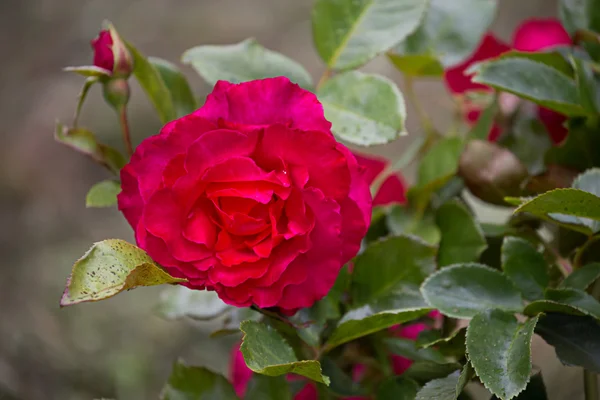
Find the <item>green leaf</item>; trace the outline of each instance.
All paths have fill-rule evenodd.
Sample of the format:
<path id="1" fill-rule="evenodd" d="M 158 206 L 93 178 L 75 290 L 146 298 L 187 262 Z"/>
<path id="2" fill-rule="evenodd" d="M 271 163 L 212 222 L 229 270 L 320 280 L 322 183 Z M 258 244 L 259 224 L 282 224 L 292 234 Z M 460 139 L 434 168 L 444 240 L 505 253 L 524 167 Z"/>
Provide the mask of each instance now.
<path id="1" fill-rule="evenodd" d="M 391 399 L 398 400 L 414 400 L 419 389 L 419 385 L 415 381 L 402 377 L 393 377 L 385 380 L 380 384 L 378 390 L 377 388 L 376 400 L 387 400 Z"/>
<path id="2" fill-rule="evenodd" d="M 231 307 L 224 317 L 223 324 L 216 330 L 211 333 L 209 337 L 214 338 L 234 334 L 239 334 L 241 323 L 246 320 L 260 321 L 264 315 L 248 307 L 244 308 Z"/>
<path id="3" fill-rule="evenodd" d="M 531 301 L 543 298 L 545 289 L 549 284 L 550 279 L 547 271 L 548 265 L 545 260 L 543 254 L 536 249 L 529 241 L 521 238 L 508 236 L 504 240 L 502 247 L 502 266 L 504 273 L 522 293 L 524 298 Z"/>
<path id="4" fill-rule="evenodd" d="M 330 377 L 331 383 L 328 389 L 332 393 L 338 396 L 346 397 L 355 396 L 361 396 L 366 394 L 366 391 L 356 382 L 336 365 L 335 361 L 328 357 L 324 357 L 321 362 L 322 362 L 323 373 Z"/>
<path id="5" fill-rule="evenodd" d="M 115 205 L 117 202 L 117 196 L 121 190 L 121 186 L 119 182 L 112 180 L 104 180 L 94 185 L 88 192 L 86 198 L 86 207 L 109 207 Z"/>
<path id="6" fill-rule="evenodd" d="M 570 288 L 582 290 L 586 289 L 600 277 L 600 263 L 591 263 L 573 271 L 573 272 L 559 284 L 559 288 Z"/>
<path id="7" fill-rule="evenodd" d="M 253 321 L 245 321 L 241 323 L 240 328 L 244 334 L 241 350 L 248 368 L 257 373 L 270 376 L 277 376 L 289 373 L 294 373 L 306 377 L 315 381 L 329 385 L 329 378 L 322 374 L 320 363 L 314 360 L 307 360 L 301 361 L 297 360 L 293 350 L 280 334 L 276 330 L 261 323 Z"/>
<path id="8" fill-rule="evenodd" d="M 232 386 L 224 377 L 215 373 L 204 367 L 194 367 L 185 365 L 181 360 L 174 364 L 173 369 L 168 381 L 161 394 L 161 400 L 236 400 L 238 399 Z"/>
<path id="9" fill-rule="evenodd" d="M 429 361 L 442 364 L 447 362 L 447 361 L 443 354 L 437 350 L 432 348 L 425 348 L 419 349 L 415 341 L 411 339 L 400 338 L 394 337 L 384 338 L 384 342 L 391 353 L 394 354 L 399 355 L 407 359 L 415 361 Z"/>
<path id="10" fill-rule="evenodd" d="M 412 363 L 410 367 L 404 372 L 402 376 L 415 380 L 420 383 L 425 383 L 432 380 L 446 377 L 450 374 L 461 369 L 462 368 L 461 364 L 454 362 L 442 364 L 436 363 L 429 361 L 417 361 Z"/>
<path id="11" fill-rule="evenodd" d="M 421 65 L 428 57 L 427 68 L 420 70 L 426 73 L 412 74 L 413 75 L 433 75 L 434 70 L 440 76 L 443 72 L 443 68 L 457 65 L 465 59 L 475 50 L 494 18 L 497 2 L 492 0 L 457 0 L 449 2 L 445 0 L 431 0 L 424 19 L 418 29 L 392 50 L 394 57 L 406 63 L 412 63 L 420 57 Z M 399 68 L 405 73 L 405 69 Z"/>
<path id="12" fill-rule="evenodd" d="M 596 373 L 600 373 L 600 325 L 597 320 L 590 317 L 568 315 L 551 313 L 541 318 L 536 327 L 536 333 L 540 335 L 547 343 L 554 347 L 557 355 L 561 362 L 566 365 L 577 365 Z"/>
<path id="13" fill-rule="evenodd" d="M 483 265 L 474 263 L 451 265 L 430 276 L 422 285 L 421 291 L 428 304 L 437 309 L 443 314 L 455 318 L 470 318 L 478 313 L 490 308 L 497 308 L 517 312 L 523 310 L 521 295 L 508 279 L 498 271 Z"/>
<path id="14" fill-rule="evenodd" d="M 239 43 L 231 45 L 208 45 L 195 47 L 188 50 L 182 55 L 182 62 L 191 65 L 209 85 L 214 85 L 219 79 L 235 83 L 281 76 L 285 76 L 305 89 L 311 89 L 313 85 L 311 76 L 302 66 L 293 60 L 279 53 L 267 49 L 262 46 L 252 37 Z"/>
<path id="15" fill-rule="evenodd" d="M 520 393 L 526 386 L 529 380 L 531 371 L 531 342 L 535 327 L 538 321 L 537 317 L 520 324 L 511 313 L 496 309 L 485 311 L 473 317 L 467 330 L 466 344 L 469 358 L 477 374 L 486 388 L 503 400 L 511 399 Z"/>
<path id="16" fill-rule="evenodd" d="M 465 342 L 466 328 L 462 328 L 452 332 L 448 337 L 442 337 L 440 331 L 429 330 L 421 332 L 418 337 L 416 343 L 417 347 L 429 348 L 433 346 L 446 357 L 456 357 L 461 358 L 465 352 Z"/>
<path id="17" fill-rule="evenodd" d="M 420 285 L 426 277 L 435 271 L 435 248 L 414 237 L 408 236 L 400 236 L 396 237 L 389 237 L 372 244 L 361 254 L 355 260 L 354 268 L 352 276 L 351 291 L 352 298 L 355 305 L 361 305 L 371 303 L 387 296 L 403 286 Z M 376 267 L 377 273 L 372 273 Z"/>
<path id="18" fill-rule="evenodd" d="M 119 151 L 98 142 L 94 134 L 90 131 L 84 128 L 68 128 L 57 121 L 55 133 L 55 140 L 70 147 L 75 150 L 91 158 L 105 167 L 115 175 L 119 175 L 120 169 L 126 164 L 126 160 Z"/>
<path id="19" fill-rule="evenodd" d="M 284 376 L 272 377 L 254 373 L 250 381 L 249 381 L 244 400 L 292 400 L 292 395 L 288 384 Z"/>
<path id="20" fill-rule="evenodd" d="M 426 213 L 422 216 L 415 210 L 404 205 L 392 204 L 389 208 L 386 220 L 387 227 L 390 233 L 394 235 L 413 235 L 418 237 L 431 245 L 438 245 L 441 235 L 439 228 L 436 226 L 433 213 Z"/>
<path id="21" fill-rule="evenodd" d="M 417 185 L 422 186 L 434 184 L 438 188 L 457 172 L 460 157 L 464 144 L 461 138 L 455 137 L 448 137 L 440 140 L 425 154 L 419 166 L 418 171 Z"/>
<path id="22" fill-rule="evenodd" d="M 387 295 L 369 304 L 348 311 L 342 318 L 328 340 L 326 348 L 331 349 L 339 345 L 350 341 L 376 332 L 398 324 L 414 320 L 428 313 L 431 309 L 427 305 L 415 287 L 410 287 L 407 283 L 398 287 Z"/>
<path id="23" fill-rule="evenodd" d="M 600 1 L 596 0 L 560 0 L 559 5 L 559 13 L 561 21 L 567 31 L 572 35 L 579 29 L 588 29 L 593 31 L 600 32 Z"/>
<path id="24" fill-rule="evenodd" d="M 316 48 L 320 56 L 331 69 L 340 70 L 355 68 L 367 62 L 380 53 L 384 52 L 405 38 L 417 28 L 427 8 L 427 1 L 419 0 L 317 0 L 313 8 L 312 17 L 313 36 Z"/>
<path id="25" fill-rule="evenodd" d="M 123 291 L 142 286 L 150 286 L 186 282 L 185 279 L 176 278 L 171 276 L 159 266 L 141 249 L 122 240 L 116 239 L 109 239 L 94 244 L 86 254 L 75 263 L 60 302 L 61 307 L 77 304 L 82 302 L 99 301 L 113 296 Z"/>
<path id="26" fill-rule="evenodd" d="M 176 113 L 177 117 L 180 117 L 191 113 L 198 108 L 198 104 L 195 98 L 186 78 L 177 66 L 166 60 L 149 56 L 148 60 L 153 67 L 157 70 L 170 93 Z"/>
<path id="27" fill-rule="evenodd" d="M 461 372 L 456 371 L 444 378 L 439 378 L 428 382 L 421 388 L 416 397 L 416 400 L 454 400 L 458 398 L 457 388 Z"/>
<path id="28" fill-rule="evenodd" d="M 500 56 L 480 62 L 470 66 L 467 70 L 466 75 L 476 73 L 484 66 L 488 63 L 503 60 L 509 60 L 520 59 L 537 63 L 542 64 L 548 67 L 552 68 L 566 76 L 573 78 L 574 74 L 573 68 L 566 58 L 560 50 L 543 52 L 531 52 L 514 50 L 510 50 L 501 54 Z"/>
<path id="29" fill-rule="evenodd" d="M 177 112 L 175 108 L 171 94 L 162 77 L 158 70 L 149 62 L 147 58 L 140 53 L 133 45 L 126 43 L 127 48 L 133 57 L 134 67 L 133 73 L 142 88 L 154 106 L 159 116 L 160 121 L 164 124 L 177 118 Z"/>
<path id="30" fill-rule="evenodd" d="M 444 71 L 443 67 L 439 60 L 432 54 L 406 54 L 406 50 L 402 48 L 397 48 L 389 51 L 387 55 L 392 64 L 405 75 L 415 77 L 440 77 L 443 75 Z M 400 52 L 401 54 L 395 53 Z"/>
<path id="31" fill-rule="evenodd" d="M 338 137 L 351 143 L 366 146 L 386 143 L 406 134 L 405 127 L 406 111 L 404 99 L 398 87 L 388 78 L 374 74 L 368 74 L 357 71 L 350 71 L 335 76 L 327 81 L 317 92 L 318 97 L 323 105 L 325 116 L 332 124 L 332 130 Z"/>
<path id="32" fill-rule="evenodd" d="M 438 264 L 440 268 L 452 264 L 476 261 L 484 250 L 487 248 L 487 243 L 480 226 L 465 206 L 457 200 L 452 200 L 439 207 L 436 213 L 436 222 L 441 232 L 441 239 L 438 252 Z"/>
<path id="33" fill-rule="evenodd" d="M 535 315 L 544 312 L 559 312 L 569 314 L 581 315 L 581 314 L 590 316 L 600 320 L 600 303 L 590 295 L 583 291 L 576 289 L 567 288 L 563 289 L 547 289 L 545 295 L 545 299 L 533 302 L 526 307 L 524 311 L 525 315 Z"/>
<path id="34" fill-rule="evenodd" d="M 588 120 L 581 118 L 568 120 L 567 125 L 569 132 L 565 141 L 560 144 L 549 149 L 545 155 L 545 161 L 546 165 L 550 165 L 555 164 L 576 169 L 582 171 L 588 168 L 600 166 L 600 152 L 594 150 L 600 147 L 600 135 L 597 134 L 600 127 L 596 124 L 588 124 Z"/>
<path id="35" fill-rule="evenodd" d="M 545 386 L 542 377 L 541 373 L 537 373 L 533 375 L 532 374 L 531 378 L 524 391 L 523 391 L 513 399 L 518 400 L 548 400 Z M 494 396 L 489 400 L 499 400 L 499 397 Z"/>
<path id="36" fill-rule="evenodd" d="M 587 218 L 600 222 L 600 197 L 582 190 L 570 188 L 572 189 L 556 189 L 545 193 L 532 199 L 527 200 L 518 207 L 514 212 L 519 213 L 527 212 L 536 216 L 554 220 L 569 225 L 579 225 L 580 219 L 565 218 L 563 215 Z M 595 227 L 599 224 L 591 222 L 581 223 L 580 230 L 589 234 L 595 232 L 590 229 L 590 225 Z"/>
<path id="37" fill-rule="evenodd" d="M 217 296 L 216 292 L 204 290 L 193 290 L 180 285 L 165 288 L 161 294 L 157 308 L 158 314 L 164 318 L 169 319 L 176 319 L 186 317 L 198 320 L 209 320 L 217 317 L 223 314 L 231 308 L 221 300 Z"/>
<path id="38" fill-rule="evenodd" d="M 579 102 L 575 80 L 552 66 L 534 60 L 530 58 L 518 57 L 506 57 L 486 62 L 477 65 L 473 82 L 484 84 L 503 91 L 509 92 L 548 108 L 570 116 L 577 115 L 586 115 L 586 111 Z"/>
<path id="39" fill-rule="evenodd" d="M 600 200 L 600 168 L 594 168 L 588 170 L 581 174 L 573 181 L 572 188 L 579 189 L 596 196 Z M 561 222 L 569 224 L 573 224 L 589 228 L 590 232 L 594 233 L 600 231 L 600 221 L 594 221 L 587 218 L 577 218 L 566 215 L 556 214 L 550 214 L 550 217 Z M 595 212 L 600 213 L 600 207 L 592 211 Z"/>

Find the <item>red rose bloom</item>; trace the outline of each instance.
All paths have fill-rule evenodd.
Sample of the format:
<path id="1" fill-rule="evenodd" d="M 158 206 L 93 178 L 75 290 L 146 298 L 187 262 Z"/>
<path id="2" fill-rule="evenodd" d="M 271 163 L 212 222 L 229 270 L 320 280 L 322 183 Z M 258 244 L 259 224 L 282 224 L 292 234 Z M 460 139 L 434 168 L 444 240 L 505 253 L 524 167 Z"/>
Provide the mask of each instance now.
<path id="1" fill-rule="evenodd" d="M 465 71 L 474 63 L 497 57 L 512 48 L 521 51 L 536 52 L 549 50 L 554 47 L 571 44 L 571 39 L 559 21 L 552 19 L 530 19 L 521 24 L 514 33 L 512 46 L 507 45 L 488 32 L 472 56 L 462 63 L 445 71 L 445 83 L 453 94 L 462 94 L 471 90 L 491 90 L 486 86 L 472 82 L 472 76 L 466 76 Z M 546 128 L 553 142 L 557 144 L 564 140 L 568 132 L 563 125 L 567 117 L 550 110 L 538 107 L 538 116 Z M 465 117 L 468 122 L 475 123 L 482 112 L 477 109 L 466 110 Z M 500 135 L 500 128 L 494 125 L 488 137 L 489 141 L 495 141 Z"/>
<path id="2" fill-rule="evenodd" d="M 112 72 L 114 68 L 114 56 L 112 47 L 113 43 L 113 40 L 109 31 L 107 30 L 103 30 L 99 33 L 98 37 L 91 41 L 92 48 L 94 49 L 94 60 L 93 62 L 95 66 Z"/>
<path id="3" fill-rule="evenodd" d="M 396 173 L 386 178 L 377 192 L 373 200 L 373 206 L 380 205 L 386 205 L 392 203 L 406 204 L 406 184 L 403 177 L 400 173 Z M 379 174 L 383 172 L 388 163 L 387 160 L 371 155 L 362 155 L 355 152 L 353 153 L 357 160 L 359 165 L 365 169 L 364 176 L 370 186 Z"/>
<path id="4" fill-rule="evenodd" d="M 356 254 L 370 222 L 371 198 L 368 185 L 352 153 L 334 139 L 316 96 L 282 77 L 237 84 L 219 81 L 202 108 L 165 126 L 158 135 L 146 139 L 138 146 L 130 162 L 121 171 L 122 191 L 119 196 L 119 207 L 135 231 L 137 244 L 172 275 L 188 279 L 190 288 L 215 290 L 224 302 L 237 306 L 278 307 L 287 312 L 309 306 L 326 295 L 334 283 L 340 268 Z"/>

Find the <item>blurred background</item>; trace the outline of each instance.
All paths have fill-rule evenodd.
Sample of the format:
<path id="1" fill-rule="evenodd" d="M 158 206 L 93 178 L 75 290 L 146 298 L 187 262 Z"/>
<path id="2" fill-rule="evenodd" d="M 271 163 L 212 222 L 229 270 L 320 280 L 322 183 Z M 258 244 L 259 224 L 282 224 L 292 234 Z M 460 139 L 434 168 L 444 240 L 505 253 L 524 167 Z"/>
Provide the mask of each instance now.
<path id="1" fill-rule="evenodd" d="M 92 184 L 108 176 L 99 166 L 53 141 L 54 120 L 70 121 L 83 78 L 60 71 L 66 65 L 91 65 L 92 53 L 88 42 L 96 35 L 104 19 L 112 20 L 123 37 L 132 42 L 145 54 L 177 61 L 185 50 L 198 44 L 229 44 L 253 36 L 266 47 L 281 52 L 303 64 L 317 80 L 324 69 L 312 45 L 310 15 L 312 0 L 0 0 L 0 115 L 3 125 L 0 133 L 0 399 L 36 400 L 40 399 L 85 400 L 104 397 L 125 400 L 155 400 L 168 376 L 172 362 L 182 355 L 189 364 L 210 364 L 212 368 L 226 373 L 229 349 L 237 337 L 207 339 L 211 327 L 194 325 L 189 321 L 166 322 L 153 313 L 160 288 L 140 289 L 100 303 L 91 303 L 60 310 L 58 302 L 73 262 L 85 252 L 94 241 L 113 237 L 133 241 L 132 231 L 116 209 L 86 209 L 84 198 Z M 510 40 L 513 29 L 525 18 L 556 16 L 556 0 L 501 0 L 493 29 L 502 39 Z M 552 349 L 537 339 L 533 363 L 543 365 L 551 399 L 582 398 L 571 383 L 578 387 L 581 378 L 578 369 L 559 367 Z M 102 101 L 98 86 L 93 89 L 80 120 L 107 144 L 122 146 L 116 116 Z M 451 117 L 451 101 L 439 81 L 422 81 L 416 85 L 417 95 L 442 132 Z M 159 120 L 140 89 L 134 83 L 130 116 L 135 144 L 160 130 Z M 385 74 L 400 84 L 400 76 L 384 58 L 372 62 L 364 69 Z M 198 96 L 203 98 L 210 90 L 190 68 L 183 68 Z M 386 148 L 368 149 L 393 158 L 407 144 L 409 136 Z M 419 132 L 409 107 L 408 131 Z"/>

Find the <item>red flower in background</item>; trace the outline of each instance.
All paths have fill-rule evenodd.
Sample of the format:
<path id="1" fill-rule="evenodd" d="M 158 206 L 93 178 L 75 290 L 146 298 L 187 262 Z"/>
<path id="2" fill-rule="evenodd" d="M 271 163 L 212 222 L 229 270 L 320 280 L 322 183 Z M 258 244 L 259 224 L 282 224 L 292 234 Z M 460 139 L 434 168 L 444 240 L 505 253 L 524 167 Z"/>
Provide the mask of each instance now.
<path id="1" fill-rule="evenodd" d="M 94 65 L 98 67 L 112 72 L 114 68 L 114 56 L 112 47 L 113 41 L 111 34 L 108 30 L 102 30 L 97 37 L 91 41 L 91 45 L 94 51 Z"/>
<path id="2" fill-rule="evenodd" d="M 215 290 L 224 302 L 241 307 L 256 305 L 262 308 L 277 307 L 289 314 L 299 308 L 308 307 L 326 295 L 334 283 L 341 267 L 356 255 L 371 219 L 371 197 L 367 180 L 352 153 L 334 139 L 322 108 L 315 95 L 281 77 L 236 84 L 219 81 L 201 109 L 166 125 L 159 134 L 148 138 L 139 145 L 129 163 L 121 171 L 122 191 L 118 197 L 119 207 L 135 231 L 137 244 L 174 276 L 188 279 L 190 288 Z"/>
<path id="3" fill-rule="evenodd" d="M 464 73 L 473 63 L 496 57 L 511 49 L 522 51 L 535 52 L 548 50 L 554 47 L 571 44 L 571 39 L 558 20 L 552 19 L 530 19 L 521 24 L 515 31 L 511 47 L 488 33 L 483 39 L 479 46 L 469 59 L 458 65 L 445 71 L 445 80 L 448 87 L 453 94 L 463 94 L 468 91 L 475 90 L 490 90 L 490 88 L 480 84 L 472 82 L 472 78 Z M 538 116 L 547 129 L 551 138 L 555 144 L 562 142 L 568 133 L 563 124 L 567 117 L 539 106 Z M 477 109 L 466 110 L 465 119 L 473 124 L 479 117 L 481 111 Z M 500 134 L 499 127 L 494 126 L 488 137 L 489 141 L 495 141 Z"/>

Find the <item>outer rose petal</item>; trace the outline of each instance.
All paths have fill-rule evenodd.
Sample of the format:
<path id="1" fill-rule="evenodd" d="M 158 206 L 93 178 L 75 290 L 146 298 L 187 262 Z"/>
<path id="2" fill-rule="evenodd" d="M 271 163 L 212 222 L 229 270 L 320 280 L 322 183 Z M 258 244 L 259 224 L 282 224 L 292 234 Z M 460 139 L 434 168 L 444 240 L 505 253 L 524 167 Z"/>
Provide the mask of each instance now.
<path id="1" fill-rule="evenodd" d="M 92 40 L 91 44 L 94 50 L 94 58 L 93 65 L 105 69 L 112 72 L 114 67 L 114 56 L 112 48 L 113 42 L 112 36 L 108 30 L 103 30 L 99 33 L 98 37 Z"/>
<path id="2" fill-rule="evenodd" d="M 230 360 L 230 364 L 229 369 L 231 382 L 238 397 L 243 398 L 248 384 L 252 376 L 253 373 L 246 365 L 238 344 L 232 350 Z"/>
<path id="3" fill-rule="evenodd" d="M 495 57 L 511 49 L 508 45 L 502 42 L 490 33 L 487 33 L 475 52 L 466 60 L 462 63 L 452 68 L 446 70 L 444 75 L 446 83 L 451 92 L 455 94 L 461 94 L 470 90 L 485 89 L 489 89 L 487 86 L 472 82 L 472 77 L 465 75 L 465 71 L 476 62 Z"/>
<path id="4" fill-rule="evenodd" d="M 517 29 L 514 34 L 513 42 L 513 46 L 516 50 L 534 52 L 544 50 L 563 45 L 568 45 L 572 43 L 569 35 L 558 20 L 554 19 L 531 19 L 522 23 Z"/>
<path id="5" fill-rule="evenodd" d="M 237 124 L 260 126 L 283 124 L 293 128 L 305 130 L 318 130 L 326 132 L 330 131 L 331 123 L 325 119 L 322 106 L 314 94 L 305 90 L 294 84 L 287 77 L 277 77 L 235 84 L 224 81 L 217 81 L 212 93 L 208 96 L 204 106 L 197 110 L 194 114 L 204 117 L 216 123 L 220 120 Z"/>
<path id="6" fill-rule="evenodd" d="M 396 173 L 385 180 L 379 189 L 373 200 L 373 206 L 382 205 L 386 205 L 392 203 L 398 203 L 402 204 L 406 203 L 406 184 L 404 178 L 400 173 Z M 382 158 L 371 155 L 360 154 L 353 152 L 359 165 L 365 169 L 363 177 L 366 179 L 368 185 L 371 185 L 377 176 L 384 170 L 388 163 L 388 161 Z"/>

